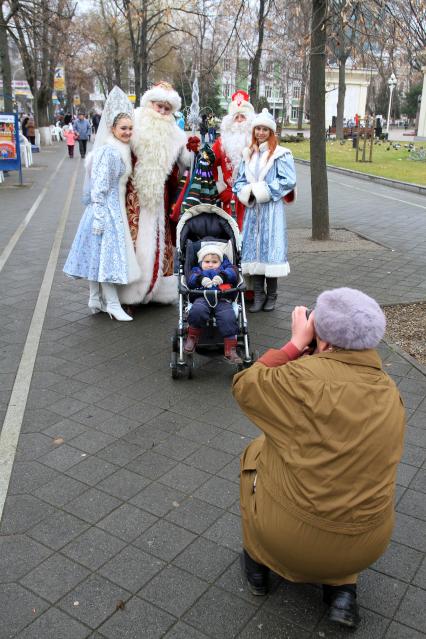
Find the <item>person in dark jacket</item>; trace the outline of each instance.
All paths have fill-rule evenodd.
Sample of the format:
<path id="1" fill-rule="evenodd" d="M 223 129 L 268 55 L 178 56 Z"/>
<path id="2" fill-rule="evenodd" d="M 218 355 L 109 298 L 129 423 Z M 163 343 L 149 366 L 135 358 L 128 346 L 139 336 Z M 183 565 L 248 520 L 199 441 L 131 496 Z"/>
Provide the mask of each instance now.
<path id="1" fill-rule="evenodd" d="M 83 113 L 80 113 L 77 120 L 74 122 L 73 126 L 74 130 L 78 135 L 79 150 L 82 159 L 84 159 L 86 154 L 87 148 L 87 143 L 90 138 L 91 131 L 91 127 L 89 122 Z"/>
<path id="2" fill-rule="evenodd" d="M 225 358 L 235 364 L 243 363 L 237 352 L 237 339 L 238 325 L 232 304 L 232 300 L 218 297 L 204 295 L 196 298 L 190 309 L 188 319 L 189 326 L 187 338 L 184 347 L 185 353 L 193 353 L 203 330 L 212 314 L 215 316 L 217 328 L 224 339 L 224 350 Z M 236 286 L 238 278 L 238 273 L 236 268 L 223 253 L 222 248 L 218 245 L 206 243 L 198 252 L 197 256 L 200 266 L 193 267 L 187 283 L 190 289 L 201 290 L 225 290 Z"/>

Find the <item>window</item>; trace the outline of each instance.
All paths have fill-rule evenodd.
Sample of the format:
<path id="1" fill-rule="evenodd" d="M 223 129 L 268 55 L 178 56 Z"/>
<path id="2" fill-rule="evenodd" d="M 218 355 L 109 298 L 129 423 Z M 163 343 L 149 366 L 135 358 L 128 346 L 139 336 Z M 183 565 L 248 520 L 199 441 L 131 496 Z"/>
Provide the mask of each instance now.
<path id="1" fill-rule="evenodd" d="M 299 107 L 294 107 L 294 105 L 291 109 L 291 119 L 296 120 L 298 119 L 299 113 Z"/>
<path id="2" fill-rule="evenodd" d="M 223 70 L 226 71 L 230 71 L 231 69 L 231 59 L 227 58 L 225 58 L 223 62 Z"/>
<path id="3" fill-rule="evenodd" d="M 227 98 L 229 97 L 230 93 L 230 85 L 229 83 L 225 83 L 223 86 L 223 90 L 222 92 L 224 97 Z"/>
<path id="4" fill-rule="evenodd" d="M 270 61 L 266 63 L 266 68 L 265 70 L 267 74 L 272 74 L 274 69 L 274 63 Z"/>
<path id="5" fill-rule="evenodd" d="M 293 88 L 293 98 L 297 99 L 301 98 L 300 97 L 301 88 L 300 85 L 294 85 Z"/>
<path id="6" fill-rule="evenodd" d="M 272 96 L 272 87 L 267 85 L 265 87 L 265 97 L 267 98 L 271 98 Z"/>

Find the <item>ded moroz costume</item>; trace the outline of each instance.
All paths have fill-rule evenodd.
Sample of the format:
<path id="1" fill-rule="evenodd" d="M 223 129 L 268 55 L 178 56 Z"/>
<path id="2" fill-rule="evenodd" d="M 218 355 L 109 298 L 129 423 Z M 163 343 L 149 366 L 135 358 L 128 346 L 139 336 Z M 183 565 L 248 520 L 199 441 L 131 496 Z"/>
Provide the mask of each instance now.
<path id="1" fill-rule="evenodd" d="M 233 94 L 229 109 L 229 113 L 223 118 L 220 129 L 221 136 L 214 142 L 212 147 L 215 157 L 213 171 L 223 208 L 228 214 L 232 215 L 231 201 L 235 202 L 236 215 L 238 225 L 241 231 L 243 224 L 244 206 L 232 192 L 232 187 L 237 174 L 244 148 L 250 143 L 251 129 L 251 121 L 254 116 L 254 108 L 249 102 L 249 95 L 244 91 L 240 90 Z"/>
<path id="2" fill-rule="evenodd" d="M 150 89 L 143 95 L 140 107 L 135 110 L 133 136 L 131 141 L 133 170 L 127 186 L 126 208 L 137 260 L 141 271 L 141 278 L 120 290 L 120 300 L 127 304 L 145 304 L 151 301 L 163 303 L 172 303 L 177 299 L 177 283 L 173 271 L 173 229 L 169 218 L 171 205 L 178 183 L 179 173 L 183 173 L 190 166 L 191 154 L 187 146 L 188 141 L 185 133 L 176 123 L 173 113 L 180 110 L 182 100 L 169 83 L 161 82 Z M 171 111 L 166 114 L 154 110 L 155 103 L 165 103 L 171 107 Z"/>

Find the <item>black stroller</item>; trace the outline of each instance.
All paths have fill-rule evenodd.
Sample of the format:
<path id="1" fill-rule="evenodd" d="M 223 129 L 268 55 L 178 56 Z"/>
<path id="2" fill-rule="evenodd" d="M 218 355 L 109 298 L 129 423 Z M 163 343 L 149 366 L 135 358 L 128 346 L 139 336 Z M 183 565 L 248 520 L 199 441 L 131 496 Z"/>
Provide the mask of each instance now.
<path id="1" fill-rule="evenodd" d="M 179 266 L 178 280 L 179 302 L 179 315 L 178 326 L 172 339 L 171 370 L 173 379 L 183 377 L 192 378 L 194 364 L 192 355 L 183 351 L 188 329 L 188 313 L 192 303 L 197 296 L 208 296 L 212 302 L 212 308 L 217 299 L 225 296 L 232 300 L 238 323 L 237 345 L 242 364 L 237 365 L 237 371 L 250 366 L 254 361 L 254 356 L 250 351 L 250 345 L 244 295 L 245 287 L 241 269 L 241 240 L 239 230 L 235 220 L 219 207 L 208 204 L 199 204 L 188 209 L 178 223 L 176 243 Z M 238 269 L 239 278 L 236 288 L 224 291 L 189 289 L 186 283 L 192 267 L 197 264 L 197 253 L 204 242 L 220 244 L 228 258 Z M 197 349 L 202 351 L 223 348 L 223 340 L 218 331 L 213 313 L 197 345 Z"/>

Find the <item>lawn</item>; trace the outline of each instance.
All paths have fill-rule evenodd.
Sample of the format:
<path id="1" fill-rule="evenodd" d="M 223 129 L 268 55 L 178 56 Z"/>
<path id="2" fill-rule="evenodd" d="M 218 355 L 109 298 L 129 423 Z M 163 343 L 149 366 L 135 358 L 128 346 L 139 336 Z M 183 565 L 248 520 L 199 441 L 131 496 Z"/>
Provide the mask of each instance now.
<path id="1" fill-rule="evenodd" d="M 406 147 L 408 143 L 401 143 L 401 148 L 395 149 L 385 141 L 373 146 L 373 162 L 355 162 L 356 150 L 352 148 L 352 140 L 346 140 L 344 145 L 337 141 L 327 141 L 327 164 L 393 179 L 419 184 L 426 185 L 426 161 L 413 161 L 409 159 L 410 153 Z M 303 142 L 283 144 L 292 150 L 295 158 L 310 160 L 309 139 Z M 369 158 L 369 149 L 367 145 L 366 157 Z M 362 151 L 360 147 L 359 157 L 362 158 Z M 417 150 L 422 144 L 417 143 Z M 422 146 L 426 148 L 426 142 Z"/>

